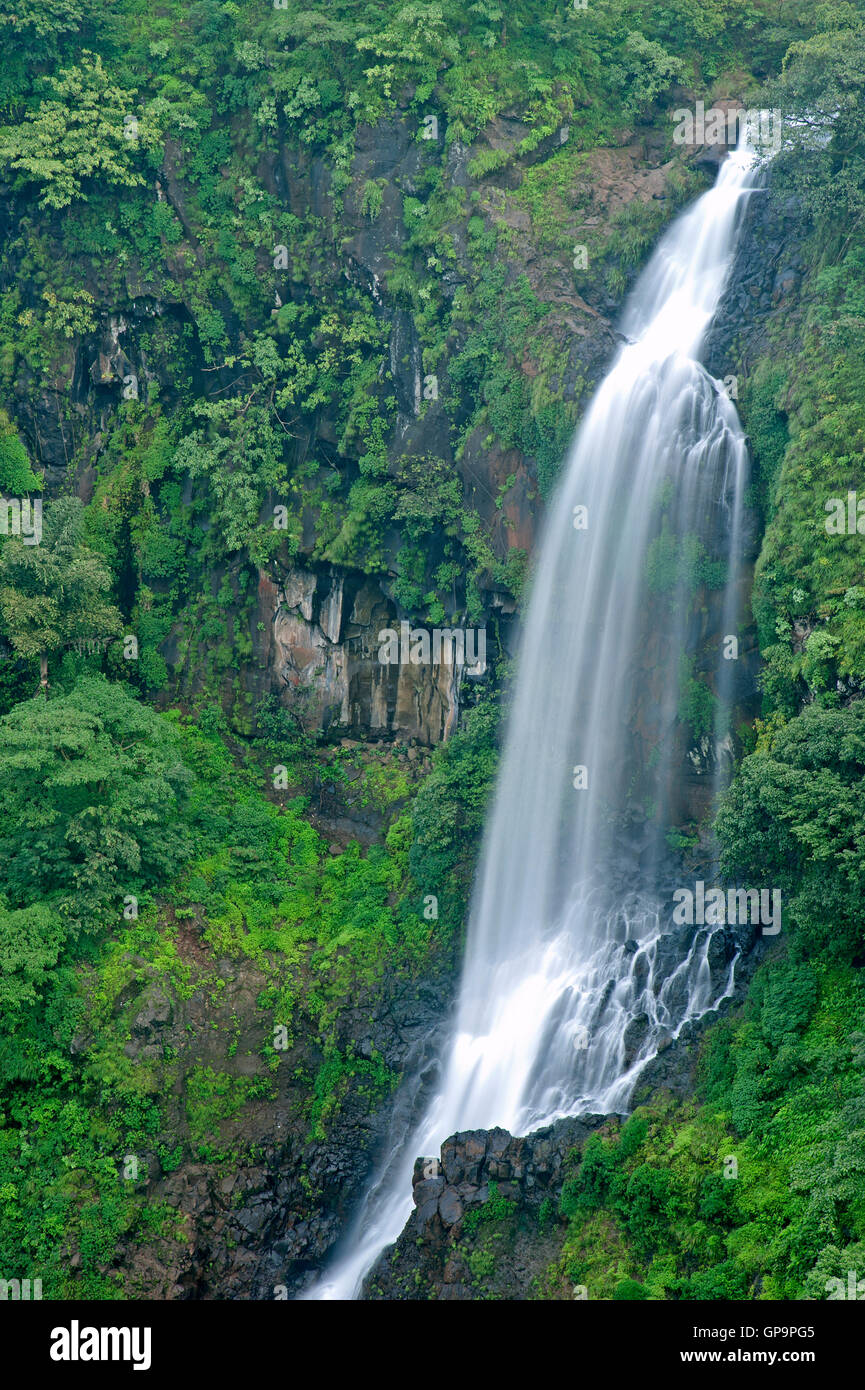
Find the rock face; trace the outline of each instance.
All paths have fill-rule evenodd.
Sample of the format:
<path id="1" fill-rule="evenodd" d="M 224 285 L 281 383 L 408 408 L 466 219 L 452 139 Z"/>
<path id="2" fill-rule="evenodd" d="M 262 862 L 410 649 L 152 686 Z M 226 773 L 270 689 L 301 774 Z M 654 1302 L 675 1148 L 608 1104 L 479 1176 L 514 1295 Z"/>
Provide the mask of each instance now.
<path id="1" fill-rule="evenodd" d="M 445 740 L 456 726 L 462 680 L 482 678 L 457 659 L 451 641 L 441 647 L 442 659 L 430 663 L 380 660 L 388 651 L 381 633 L 400 631 L 397 610 L 375 581 L 331 566 L 316 570 L 295 566 L 285 572 L 278 587 L 264 575 L 260 575 L 259 593 L 270 636 L 266 658 L 273 685 L 308 728 L 376 737 L 398 737 L 432 745 Z"/>
<path id="2" fill-rule="evenodd" d="M 346 280 L 369 301 L 388 335 L 387 365 L 398 412 L 387 450 L 393 473 L 404 457 L 443 459 L 460 483 L 465 506 L 478 517 L 497 560 L 504 561 L 513 549 L 532 553 L 544 511 L 538 484 L 538 460 L 479 427 L 469 432 L 460 446 L 445 404 L 450 389 L 447 362 L 463 343 L 470 324 L 459 322 L 448 355 L 437 367 L 435 395 L 425 394 L 422 344 L 413 316 L 389 284 L 407 245 L 402 200 L 422 195 L 433 153 L 407 117 L 395 116 L 358 131 L 342 218 L 344 232 L 340 262 L 323 257 L 319 272 L 333 284 Z M 315 569 L 311 556 L 317 530 L 315 515 L 309 512 L 300 549 L 291 566 L 280 556 L 267 611 L 257 615 L 269 630 L 261 688 L 273 691 L 312 727 L 350 732 L 353 736 L 414 738 L 429 744 L 445 739 L 457 723 L 462 685 L 460 674 L 445 666 L 382 668 L 377 662 L 376 633 L 414 616 L 392 598 L 393 583 L 401 575 L 400 536 L 394 535 L 385 552 L 387 575 L 372 577 L 334 566 Z M 509 284 L 521 277 L 545 309 L 545 347 L 557 368 L 547 384 L 564 412 L 587 400 L 620 342 L 610 319 L 620 303 L 599 283 L 589 291 L 592 303 L 575 291 L 570 257 L 539 244 L 528 213 L 515 197 L 528 167 L 547 159 L 569 136 L 564 127 L 493 178 L 472 178 L 467 171 L 471 157 L 489 151 L 512 153 L 530 131 L 518 118 L 498 117 L 471 149 L 456 141 L 449 148 L 442 170 L 442 190 L 473 201 L 447 228 L 455 255 L 440 279 L 448 301 L 475 276 L 468 251 L 468 217 L 504 233 L 508 254 L 500 261 Z M 590 226 L 601 230 L 628 205 L 666 201 L 672 162 L 665 164 L 639 137 L 618 148 L 591 151 L 582 193 L 591 200 Z M 264 184 L 298 216 L 333 217 L 332 172 L 321 159 L 288 149 L 263 156 L 260 171 Z M 513 597 L 487 573 L 480 578 L 491 665 L 501 652 L 512 656 L 515 641 Z M 340 432 L 331 408 L 320 409 L 314 435 L 336 446 Z M 514 364 L 535 391 L 545 384 L 529 354 Z M 381 189 L 381 205 L 373 220 L 365 213 L 363 191 L 374 181 Z M 577 228 L 583 219 L 577 200 L 567 213 Z M 459 601 L 446 626 L 460 623 Z"/>
<path id="3" fill-rule="evenodd" d="M 369 1300 L 474 1300 L 485 1298 L 516 1300 L 541 1296 L 546 1300 L 572 1298 L 575 1294 L 560 1273 L 550 1276 L 563 1244 L 566 1222 L 557 1215 L 562 1188 L 588 1135 L 602 1126 L 619 1123 L 621 1117 L 590 1114 L 562 1121 L 519 1138 L 500 1128 L 462 1132 L 445 1140 L 438 1158 L 423 1156 L 416 1160 L 412 1182 L 413 1211 L 396 1243 L 383 1252 L 364 1282 L 362 1296 Z M 684 1025 L 676 1039 L 669 1038 L 640 1074 L 632 1099 L 631 1110 L 663 1092 L 681 1099 L 693 1094 L 700 1039 L 706 1028 L 744 998 L 750 979 L 772 945 L 746 928 L 719 934 L 716 961 L 710 963 L 714 973 L 725 973 L 731 953 L 741 952 L 733 992 L 720 1008 Z M 636 1049 L 646 1025 L 645 1016 L 635 1018 L 629 1028 L 629 1045 Z M 477 1231 L 489 1222 L 491 1240 L 478 1243 Z"/>
<path id="4" fill-rule="evenodd" d="M 745 390 L 750 365 L 761 355 L 772 316 L 787 316 L 796 309 L 797 291 L 803 268 L 802 247 L 807 231 L 806 219 L 795 196 L 782 199 L 773 192 L 768 175 L 764 175 L 748 199 L 727 288 L 707 340 L 705 359 L 710 371 L 719 376 L 734 375 L 739 396 Z"/>
<path id="5" fill-rule="evenodd" d="M 406 241 L 402 199 L 421 192 L 431 156 L 407 119 L 398 116 L 359 130 L 342 218 L 346 232 L 340 264 L 325 261 L 321 272 L 335 283 L 346 278 L 370 303 L 388 334 L 387 364 L 398 411 L 387 449 L 393 471 L 402 457 L 433 457 L 446 462 L 460 482 L 465 506 L 478 516 L 497 559 L 504 560 L 513 548 L 531 553 L 543 511 L 538 491 L 535 459 L 473 430 L 456 458 L 452 422 L 444 407 L 449 387 L 446 364 L 439 368 L 435 395 L 425 397 L 422 346 L 412 314 L 390 290 L 389 283 Z M 292 565 L 277 555 L 277 576 L 260 577 L 275 588 L 257 616 L 268 632 L 259 692 L 274 691 L 309 727 L 374 738 L 415 738 L 428 745 L 444 740 L 457 724 L 464 673 L 444 664 L 381 666 L 376 633 L 415 617 L 392 598 L 393 583 L 400 576 L 400 535 L 394 535 L 386 553 L 387 574 L 374 577 L 336 566 L 314 567 L 311 558 L 318 526 L 312 511 L 306 517 L 300 553 Z M 523 256 L 508 255 L 508 279 L 524 273 L 551 312 L 549 330 L 564 363 L 555 388 L 572 403 L 599 379 L 618 341 L 604 314 L 573 294 L 571 274 L 533 244 L 527 215 L 516 210 L 505 189 L 480 181 L 478 208 L 487 221 L 518 235 Z M 260 173 L 266 185 L 299 215 L 332 217 L 331 172 L 322 161 L 285 150 L 263 159 Z M 659 196 L 666 174 L 644 168 L 637 150 L 598 152 L 608 165 L 598 198 L 601 211 L 609 200 L 611 213 L 630 200 Z M 487 574 L 481 580 L 490 663 L 514 650 L 514 599 Z M 457 258 L 441 280 L 449 299 L 471 275 L 464 218 L 449 227 Z M 445 160 L 444 184 L 463 196 L 470 181 L 466 169 L 472 151 L 456 142 Z M 511 149 L 528 133 L 519 121 L 497 120 L 480 143 L 482 148 Z M 382 203 L 374 222 L 364 213 L 362 191 L 371 181 L 381 181 Z M 332 411 L 325 405 L 316 421 L 316 437 L 337 444 L 338 430 Z M 519 185 L 522 167 L 549 155 L 556 142 L 549 142 L 508 171 L 513 188 Z M 632 175 L 623 189 L 611 165 Z M 531 380 L 536 370 L 528 359 L 518 365 Z M 457 608 L 444 625 L 451 628 L 463 621 Z"/>
<path id="6" fill-rule="evenodd" d="M 411 1125 L 439 1077 L 436 1060 L 444 1045 L 439 1033 L 451 987 L 450 975 L 415 983 L 387 976 L 358 991 L 352 1005 L 340 1014 L 336 1040 L 342 1056 L 379 1060 L 395 1078 L 404 1070 L 410 1082 L 394 1095 L 386 1088 L 373 1093 L 367 1073 L 346 1074 L 327 1125 L 318 1130 L 309 1112 L 310 1080 L 324 1060 L 308 1026 L 300 1026 L 284 1052 L 273 1054 L 270 1013 L 258 1004 L 267 975 L 247 961 L 241 972 L 232 960 L 217 959 L 214 970 L 198 973 L 192 990 L 174 998 L 143 959 L 130 957 L 126 965 L 132 976 L 114 1005 L 130 1035 L 125 1051 L 139 1066 L 143 1086 L 161 1094 L 170 1133 L 185 1141 L 185 1155 L 176 1167 L 164 1150 L 137 1153 L 135 1186 L 152 1203 L 167 1203 L 176 1215 L 171 1230 L 128 1242 L 115 1266 L 123 1275 L 126 1296 L 166 1299 L 285 1298 L 301 1292 L 324 1262 L 371 1173 L 374 1157 L 392 1117 Z M 241 1102 L 231 1115 L 212 1115 L 199 1107 L 196 1079 L 216 1075 L 221 1091 L 234 1087 Z M 198 951 L 193 930 L 183 937 L 182 950 L 195 968 L 211 959 Z M 75 1040 L 76 1053 L 86 1055 L 94 1040 L 82 1035 Z M 226 1058 L 225 1035 L 231 1035 L 237 1050 Z M 280 1059 L 275 1069 L 263 1060 L 267 1053 Z"/>
<path id="7" fill-rule="evenodd" d="M 562 1121 L 520 1139 L 499 1128 L 458 1133 L 442 1144 L 440 1159 L 418 1158 L 413 1179 L 414 1212 L 394 1247 L 384 1252 L 364 1283 L 363 1297 L 369 1300 L 473 1300 L 486 1297 L 521 1299 L 531 1296 L 562 1243 L 563 1228 L 556 1214 L 569 1159 L 604 1121 L 604 1116 L 592 1115 Z M 476 1246 L 475 1238 L 480 1225 L 495 1224 L 495 1237 L 502 1247 L 494 1260 Z M 550 1293 L 552 1297 L 570 1297 L 565 1290 Z"/>

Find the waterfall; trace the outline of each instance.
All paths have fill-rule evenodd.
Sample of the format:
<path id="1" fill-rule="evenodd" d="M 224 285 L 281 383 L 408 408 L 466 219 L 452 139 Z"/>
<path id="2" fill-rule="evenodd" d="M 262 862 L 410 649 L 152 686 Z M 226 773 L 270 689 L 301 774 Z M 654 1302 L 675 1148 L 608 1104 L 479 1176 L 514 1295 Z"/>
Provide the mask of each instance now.
<path id="1" fill-rule="evenodd" d="M 710 968 L 712 929 L 686 931 L 673 925 L 672 862 L 666 837 L 680 807 L 682 768 L 689 747 L 680 716 L 683 690 L 696 692 L 704 739 L 716 753 L 723 747 L 733 664 L 721 651 L 721 636 L 736 633 L 742 498 L 747 461 L 745 441 L 734 406 L 697 357 L 727 281 L 744 197 L 753 186 L 757 159 L 742 146 L 722 164 L 716 184 L 667 230 L 629 298 L 621 327 L 625 341 L 580 424 L 549 515 L 528 603 L 503 759 L 477 877 L 453 1036 L 440 1090 L 415 1129 L 397 1138 L 333 1264 L 306 1298 L 351 1298 L 379 1252 L 399 1234 L 411 1209 L 411 1178 L 415 1157 L 437 1155 L 444 1139 L 462 1129 L 501 1126 L 519 1134 L 575 1113 L 625 1111 L 639 1071 L 685 1023 L 712 1008 L 732 988 L 732 962 L 720 984 Z M 713 697 L 693 664 L 706 633 L 706 595 L 714 587 L 719 618 Z M 723 779 L 720 753 L 708 773 L 707 811 Z"/>

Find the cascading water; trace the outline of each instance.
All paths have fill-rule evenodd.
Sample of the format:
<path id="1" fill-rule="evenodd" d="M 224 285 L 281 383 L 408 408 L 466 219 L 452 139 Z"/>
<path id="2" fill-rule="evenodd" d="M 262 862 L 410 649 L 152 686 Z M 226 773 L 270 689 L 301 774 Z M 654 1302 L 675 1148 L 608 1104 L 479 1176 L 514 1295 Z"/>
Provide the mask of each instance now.
<path id="1" fill-rule="evenodd" d="M 461 1129 L 500 1126 L 522 1134 L 566 1115 L 625 1110 L 637 1076 L 662 1043 L 730 992 L 732 963 L 720 988 L 710 969 L 711 931 L 673 929 L 666 834 L 675 816 L 684 749 L 677 729 L 683 688 L 694 690 L 695 589 L 721 587 L 721 631 L 734 635 L 746 447 L 735 408 L 696 359 L 728 277 L 743 197 L 753 185 L 754 153 L 742 147 L 725 159 L 715 186 L 668 230 L 630 297 L 622 326 L 626 341 L 581 423 L 548 521 L 528 606 L 505 751 L 476 885 L 454 1035 L 441 1089 L 417 1127 L 396 1140 L 333 1267 L 305 1297 L 351 1298 L 379 1252 L 399 1234 L 411 1209 L 411 1176 L 416 1155 L 436 1155 L 444 1139 Z M 730 672 L 719 641 L 709 727 L 719 748 Z"/>

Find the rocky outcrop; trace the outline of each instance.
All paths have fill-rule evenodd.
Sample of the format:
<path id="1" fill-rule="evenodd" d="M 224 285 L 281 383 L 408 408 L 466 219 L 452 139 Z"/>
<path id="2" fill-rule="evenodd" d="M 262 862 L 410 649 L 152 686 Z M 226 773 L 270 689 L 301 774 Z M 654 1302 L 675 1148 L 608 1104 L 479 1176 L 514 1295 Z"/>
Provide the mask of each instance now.
<path id="1" fill-rule="evenodd" d="M 115 1001 L 116 1026 L 127 1031 L 126 1055 L 136 1064 L 142 1088 L 161 1094 L 164 1126 L 153 1149 L 120 1157 L 126 1180 L 152 1204 L 166 1204 L 175 1214 L 170 1229 L 129 1235 L 110 1270 L 122 1277 L 125 1296 L 167 1299 L 286 1298 L 302 1290 L 322 1265 L 371 1175 L 372 1166 L 389 1124 L 414 1121 L 438 1078 L 436 1059 L 443 1045 L 438 1033 L 452 987 L 449 969 L 420 982 L 388 975 L 355 989 L 352 1002 L 340 1012 L 332 1042 L 341 1056 L 360 1062 L 356 1075 L 347 1066 L 323 1126 L 310 1111 L 312 1083 L 325 1058 L 312 1019 L 294 1018 L 284 1050 L 275 1050 L 271 1014 L 258 1003 L 268 975 L 258 967 L 210 955 L 193 926 L 185 926 L 180 938 L 181 957 L 194 970 L 192 987 L 179 992 L 140 957 L 129 957 L 124 967 L 129 978 Z M 396 1081 L 404 1071 L 411 1081 L 394 1095 L 388 1087 L 373 1088 L 365 1068 L 374 1058 Z M 202 1076 L 215 1094 L 237 1096 L 232 1113 L 202 1104 Z M 99 1040 L 85 1033 L 74 1040 L 75 1052 L 86 1061 Z"/>
<path id="2" fill-rule="evenodd" d="M 766 349 L 773 317 L 784 319 L 792 312 L 799 312 L 797 292 L 804 268 L 804 242 L 808 232 L 807 219 L 797 197 L 776 192 L 771 182 L 771 164 L 763 170 L 747 200 L 727 288 L 708 336 L 704 357 L 710 371 L 720 378 L 733 377 L 737 399 L 744 395 L 750 370 Z"/>
<path id="3" fill-rule="evenodd" d="M 454 1135 L 441 1146 L 440 1159 L 418 1158 L 413 1177 L 414 1212 L 395 1245 L 384 1252 L 364 1282 L 363 1297 L 369 1300 L 475 1300 L 479 1298 L 523 1299 L 532 1295 L 549 1264 L 556 1258 L 564 1237 L 564 1227 L 558 1216 L 558 1206 L 569 1165 L 589 1135 L 605 1123 L 601 1114 L 562 1121 L 520 1139 L 501 1129 L 469 1131 Z M 488 1227 L 496 1242 L 495 1254 L 476 1239 L 480 1228 Z M 566 1291 L 551 1296 L 568 1297 Z"/>
<path id="4" fill-rule="evenodd" d="M 258 590 L 269 638 L 266 659 L 272 683 L 308 729 L 416 741 L 430 746 L 445 740 L 457 724 L 461 682 L 483 678 L 483 673 L 461 661 L 452 641 L 441 643 L 439 661 L 381 660 L 389 654 L 386 642 L 379 634 L 400 631 L 397 609 L 375 580 L 331 566 L 321 569 L 294 567 L 284 572 L 278 587 L 262 574 Z"/>

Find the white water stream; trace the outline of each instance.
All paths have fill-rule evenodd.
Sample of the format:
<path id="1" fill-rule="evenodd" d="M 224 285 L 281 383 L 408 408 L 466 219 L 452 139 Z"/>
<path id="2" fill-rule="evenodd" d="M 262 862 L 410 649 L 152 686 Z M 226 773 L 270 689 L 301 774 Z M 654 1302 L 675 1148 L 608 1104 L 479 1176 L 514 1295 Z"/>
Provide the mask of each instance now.
<path id="1" fill-rule="evenodd" d="M 349 1299 L 382 1249 L 397 1237 L 411 1211 L 411 1179 L 415 1157 L 438 1155 L 442 1141 L 459 1130 L 500 1126 L 521 1135 L 568 1114 L 625 1111 L 637 1076 L 661 1043 L 714 1005 L 731 989 L 732 969 L 713 983 L 709 958 L 711 930 L 682 935 L 673 925 L 664 834 L 675 815 L 683 757 L 676 733 L 683 678 L 681 658 L 695 646 L 693 592 L 708 563 L 726 563 L 726 589 L 717 601 L 723 633 L 736 633 L 737 585 L 746 448 L 735 408 L 697 358 L 728 279 L 744 197 L 753 184 L 756 157 L 741 148 L 727 156 L 715 185 L 668 229 L 629 298 L 621 329 L 626 340 L 578 429 L 546 526 L 527 610 L 504 754 L 476 883 L 454 1032 L 441 1088 L 416 1129 L 396 1139 L 331 1267 L 305 1298 Z M 717 747 L 732 663 L 724 660 L 719 639 L 714 684 L 719 710 L 713 729 Z"/>

